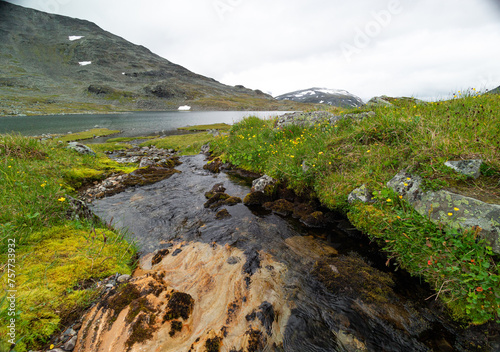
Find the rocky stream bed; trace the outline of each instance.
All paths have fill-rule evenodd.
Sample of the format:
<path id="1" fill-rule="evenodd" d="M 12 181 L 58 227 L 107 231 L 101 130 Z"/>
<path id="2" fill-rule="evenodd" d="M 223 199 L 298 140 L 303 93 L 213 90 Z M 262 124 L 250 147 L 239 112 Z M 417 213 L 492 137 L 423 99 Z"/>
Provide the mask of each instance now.
<path id="1" fill-rule="evenodd" d="M 461 328 L 446 315 L 433 293 L 417 280 L 402 272 L 395 272 L 386 266 L 386 258 L 341 216 L 324 209 L 315 201 L 299 197 L 283 188 L 269 196 L 250 188 L 248 179 L 231 170 L 219 172 L 225 166 L 213 164 L 208 171 L 206 156 L 202 154 L 177 158 L 166 152 L 149 163 L 141 160 L 146 168 L 132 176 L 116 176 L 86 190 L 82 197 L 91 202 L 91 210 L 104 221 L 126 232 L 140 248 L 139 264 L 132 277 L 113 277 L 102 283 L 103 296 L 69 332 L 66 339 L 72 339 L 71 349 L 75 351 L 291 351 L 295 352 L 358 351 L 499 351 L 499 333 L 485 328 Z M 153 155 L 156 151 L 135 150 L 131 152 Z M 127 183 L 133 176 L 143 181 Z M 155 175 L 148 181 L 144 181 L 143 175 Z M 125 157 L 114 153 L 113 158 Z"/>

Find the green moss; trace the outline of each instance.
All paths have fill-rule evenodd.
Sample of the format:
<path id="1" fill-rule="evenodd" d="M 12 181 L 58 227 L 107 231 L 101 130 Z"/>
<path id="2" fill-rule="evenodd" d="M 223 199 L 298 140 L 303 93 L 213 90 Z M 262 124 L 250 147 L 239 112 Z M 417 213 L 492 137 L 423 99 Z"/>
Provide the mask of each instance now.
<path id="1" fill-rule="evenodd" d="M 87 139 L 91 139 L 95 137 L 96 137 L 106 136 L 122 132 L 118 130 L 110 130 L 106 128 L 95 128 L 87 131 L 80 132 L 76 133 L 68 134 L 58 138 L 56 140 L 65 142 L 74 141 L 78 141 Z"/>
<path id="2" fill-rule="evenodd" d="M 134 140 L 153 139 L 158 138 L 158 136 L 140 136 L 136 137 L 120 137 L 107 139 L 106 143 L 120 143 L 134 141 Z"/>
<path id="3" fill-rule="evenodd" d="M 78 283 L 84 280 L 103 278 L 117 272 L 124 273 L 130 273 L 130 269 L 127 264 L 133 254 L 126 243 L 110 230 L 98 229 L 94 232 L 87 230 L 78 230 L 70 226 L 56 227 L 33 233 L 30 237 L 30 242 L 35 243 L 32 247 L 20 249 L 17 254 L 19 268 L 17 281 L 19 316 L 19 334 L 26 335 L 23 341 L 27 346 L 38 346 L 48 339 L 59 327 L 59 323 L 75 312 L 81 311 L 86 308 L 94 297 L 95 291 L 78 289 Z M 120 261 L 115 255 L 119 253 L 125 257 Z"/>
<path id="4" fill-rule="evenodd" d="M 141 143 L 140 146 L 156 146 L 157 148 L 168 149 L 172 149 L 180 151 L 180 155 L 191 155 L 200 153 L 201 146 L 214 139 L 214 137 L 209 133 L 202 132 L 204 133 L 195 133 L 180 135 L 176 135 L 155 139 Z"/>

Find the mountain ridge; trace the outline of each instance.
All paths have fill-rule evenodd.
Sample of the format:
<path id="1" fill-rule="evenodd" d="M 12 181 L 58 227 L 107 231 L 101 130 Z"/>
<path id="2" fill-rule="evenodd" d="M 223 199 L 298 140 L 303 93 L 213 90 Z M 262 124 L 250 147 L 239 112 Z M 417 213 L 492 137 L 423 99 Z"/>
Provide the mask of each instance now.
<path id="1" fill-rule="evenodd" d="M 297 108 L 290 104 L 283 104 L 261 91 L 238 86 L 233 87 L 193 72 L 154 53 L 144 46 L 135 44 L 104 30 L 93 22 L 43 12 L 0 1 L 0 99 L 0 114 L 8 114 L 43 110 L 40 105 L 44 106 L 49 112 L 74 103 L 86 106 L 100 105 L 112 110 L 163 110 L 174 109 L 182 105 L 191 105 L 198 110 L 249 110 Z"/>
<path id="2" fill-rule="evenodd" d="M 352 94 L 345 90 L 314 87 L 287 93 L 274 97 L 278 100 L 285 101 L 294 101 L 303 103 L 324 104 L 339 107 L 359 107 L 365 105 L 362 99 Z"/>

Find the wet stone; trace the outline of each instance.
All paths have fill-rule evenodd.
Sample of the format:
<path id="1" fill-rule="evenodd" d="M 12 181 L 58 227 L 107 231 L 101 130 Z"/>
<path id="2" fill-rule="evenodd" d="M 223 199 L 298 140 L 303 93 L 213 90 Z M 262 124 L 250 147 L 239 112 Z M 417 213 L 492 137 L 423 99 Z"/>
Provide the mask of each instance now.
<path id="1" fill-rule="evenodd" d="M 227 263 L 230 265 L 234 265 L 240 262 L 242 260 L 238 257 L 232 256 L 227 259 Z"/>
<path id="2" fill-rule="evenodd" d="M 182 249 L 179 248 L 175 250 L 172 254 L 172 256 L 176 256 L 183 251 L 182 250 Z"/>

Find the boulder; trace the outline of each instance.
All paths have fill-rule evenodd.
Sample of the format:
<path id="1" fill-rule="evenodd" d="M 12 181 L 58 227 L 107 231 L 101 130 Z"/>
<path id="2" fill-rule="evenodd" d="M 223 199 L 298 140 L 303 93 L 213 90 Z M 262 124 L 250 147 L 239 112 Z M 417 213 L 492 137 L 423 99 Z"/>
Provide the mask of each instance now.
<path id="1" fill-rule="evenodd" d="M 92 149 L 85 145 L 77 142 L 69 142 L 67 148 L 70 149 L 74 150 L 81 154 L 88 155 L 96 156 L 96 154 Z"/>
<path id="2" fill-rule="evenodd" d="M 141 159 L 139 166 L 141 168 L 155 165 L 155 162 L 149 158 L 147 157 L 145 157 Z"/>
<path id="3" fill-rule="evenodd" d="M 500 254 L 500 205 L 486 203 L 479 200 L 444 190 L 433 192 L 423 192 L 420 186 L 422 180 L 420 177 L 411 175 L 402 170 L 391 180 L 386 184 L 411 204 L 417 212 L 424 216 L 429 217 L 431 221 L 445 224 L 454 228 L 468 229 L 473 227 L 480 228 L 479 235 L 486 240 L 488 244 L 492 247 L 494 252 Z"/>
<path id="4" fill-rule="evenodd" d="M 278 182 L 275 179 L 267 175 L 263 175 L 263 176 L 257 179 L 252 182 L 252 192 L 265 192 L 269 187 L 274 187 L 274 185 Z"/>
<path id="5" fill-rule="evenodd" d="M 349 194 L 348 199 L 349 204 L 351 204 L 356 201 L 360 201 L 364 203 L 370 203 L 374 201 L 372 196 L 372 192 L 365 186 L 367 185 L 362 185 L 362 186 L 354 190 Z"/>
<path id="6" fill-rule="evenodd" d="M 374 97 L 368 101 L 366 105 L 371 106 L 392 106 L 394 105 L 387 100 L 387 96 L 380 96 L 378 97 Z"/>
<path id="7" fill-rule="evenodd" d="M 123 274 L 125 275 L 120 275 L 117 279 L 116 281 L 119 283 L 123 283 L 129 281 L 131 278 L 131 276 L 127 274 Z"/>
<path id="8" fill-rule="evenodd" d="M 207 144 L 202 145 L 200 152 L 202 154 L 209 154 L 210 150 L 210 143 L 205 143 Z"/>
<path id="9" fill-rule="evenodd" d="M 323 111 L 315 111 L 311 112 L 297 112 L 285 114 L 279 117 L 276 123 L 275 128 L 284 128 L 291 125 L 295 125 L 303 127 L 311 127 L 318 123 L 319 123 L 333 118 L 337 116 L 329 112 Z"/>
<path id="10" fill-rule="evenodd" d="M 63 347 L 64 350 L 67 351 L 73 351 L 73 350 L 75 347 L 77 340 L 77 336 L 74 336 L 66 342 Z"/>
<path id="11" fill-rule="evenodd" d="M 445 164 L 445 165 L 464 175 L 472 177 L 476 179 L 480 177 L 480 169 L 483 162 L 481 159 L 475 159 L 473 160 L 448 161 Z"/>

